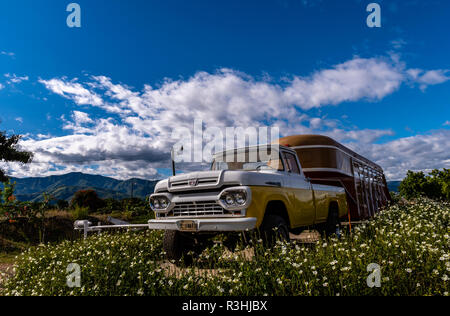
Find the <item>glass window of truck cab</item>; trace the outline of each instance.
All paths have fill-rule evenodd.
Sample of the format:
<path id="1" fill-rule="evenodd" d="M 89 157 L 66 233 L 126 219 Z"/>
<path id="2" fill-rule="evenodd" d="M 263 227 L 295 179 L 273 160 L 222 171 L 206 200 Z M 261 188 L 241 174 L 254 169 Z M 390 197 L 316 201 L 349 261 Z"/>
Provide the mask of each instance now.
<path id="1" fill-rule="evenodd" d="M 280 155 L 280 151 L 276 149 L 276 147 L 265 146 L 263 147 L 252 147 L 227 151 L 214 155 L 214 158 L 211 169 L 214 170 L 229 170 L 252 171 L 262 171 L 266 170 L 279 171 L 284 171 L 285 169 Z"/>
<path id="2" fill-rule="evenodd" d="M 288 152 L 282 152 L 282 155 L 286 169 L 289 173 L 300 174 L 301 174 L 300 167 L 297 160 L 297 156 L 292 153 Z"/>

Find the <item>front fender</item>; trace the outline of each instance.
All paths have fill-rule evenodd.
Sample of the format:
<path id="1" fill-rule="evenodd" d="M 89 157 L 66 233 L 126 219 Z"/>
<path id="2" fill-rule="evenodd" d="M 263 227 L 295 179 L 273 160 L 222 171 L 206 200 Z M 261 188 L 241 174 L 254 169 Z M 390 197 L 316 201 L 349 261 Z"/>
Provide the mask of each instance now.
<path id="1" fill-rule="evenodd" d="M 252 217 L 257 218 L 256 228 L 259 228 L 262 223 L 269 202 L 274 201 L 279 201 L 283 202 L 286 208 L 290 221 L 292 222 L 291 214 L 293 213 L 289 211 L 293 209 L 290 201 L 286 192 L 283 188 L 273 187 L 251 186 L 252 194 L 252 202 L 247 210 L 246 217 Z"/>

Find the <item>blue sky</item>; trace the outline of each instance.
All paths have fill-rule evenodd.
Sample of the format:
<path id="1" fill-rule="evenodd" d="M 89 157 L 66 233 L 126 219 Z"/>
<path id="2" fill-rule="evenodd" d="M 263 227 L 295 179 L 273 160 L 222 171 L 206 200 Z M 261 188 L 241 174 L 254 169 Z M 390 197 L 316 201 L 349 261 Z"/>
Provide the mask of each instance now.
<path id="1" fill-rule="evenodd" d="M 12 164 L 5 167 L 12 176 L 40 176 L 75 171 L 98 173 L 119 178 L 135 177 L 154 178 L 167 174 L 168 130 L 175 126 L 192 126 L 194 117 L 200 117 L 210 126 L 232 126 L 267 125 L 280 126 L 282 134 L 303 133 L 318 133 L 330 135 L 381 164 L 391 179 L 400 179 L 408 169 L 417 170 L 450 167 L 450 81 L 450 44 L 447 33 L 450 22 L 450 3 L 446 1 L 378 1 L 382 9 L 382 28 L 368 28 L 366 6 L 373 1 L 293 0 L 199 1 L 77 0 L 81 7 L 82 28 L 68 28 L 66 7 L 71 1 L 54 0 L 0 1 L 0 129 L 26 135 L 21 145 L 37 153 L 34 162 L 28 167 Z"/>

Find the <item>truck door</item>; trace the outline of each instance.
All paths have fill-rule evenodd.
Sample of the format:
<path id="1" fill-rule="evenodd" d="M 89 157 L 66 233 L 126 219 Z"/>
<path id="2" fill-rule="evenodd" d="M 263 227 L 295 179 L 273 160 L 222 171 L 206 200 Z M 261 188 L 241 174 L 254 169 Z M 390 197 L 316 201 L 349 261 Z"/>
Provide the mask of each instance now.
<path id="1" fill-rule="evenodd" d="M 305 177 L 301 171 L 298 157 L 292 153 L 286 152 L 281 152 L 288 176 L 288 180 L 286 186 L 289 191 L 289 195 L 293 202 L 295 209 L 293 210 L 294 214 L 290 214 L 294 221 L 291 225 L 294 227 L 306 226 L 314 224 L 316 213 L 315 209 L 313 191 L 310 182 Z"/>

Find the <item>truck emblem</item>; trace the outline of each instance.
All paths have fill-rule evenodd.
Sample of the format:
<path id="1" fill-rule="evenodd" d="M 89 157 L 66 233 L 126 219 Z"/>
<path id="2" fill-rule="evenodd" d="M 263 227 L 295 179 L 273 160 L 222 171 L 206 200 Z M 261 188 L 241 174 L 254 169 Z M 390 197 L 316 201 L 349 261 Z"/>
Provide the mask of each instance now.
<path id="1" fill-rule="evenodd" d="M 189 186 L 194 187 L 198 185 L 198 179 L 191 179 L 193 180 L 189 180 L 188 183 Z"/>

